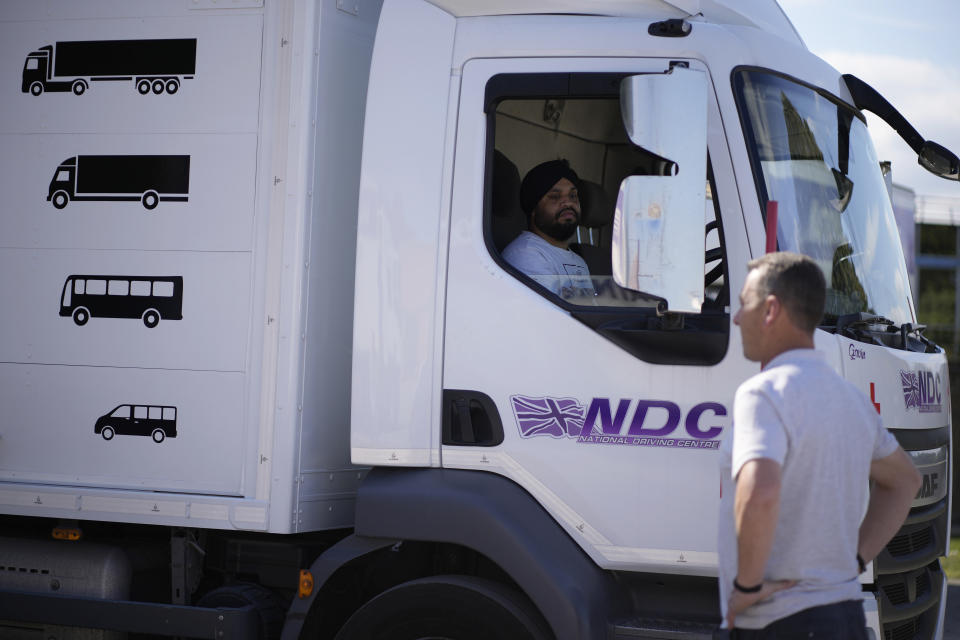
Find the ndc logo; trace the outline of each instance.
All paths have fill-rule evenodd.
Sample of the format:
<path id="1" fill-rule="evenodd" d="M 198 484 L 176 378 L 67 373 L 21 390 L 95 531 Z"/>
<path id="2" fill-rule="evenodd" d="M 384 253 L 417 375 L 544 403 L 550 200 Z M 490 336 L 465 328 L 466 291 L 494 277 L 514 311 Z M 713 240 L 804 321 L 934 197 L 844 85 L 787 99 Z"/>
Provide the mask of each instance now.
<path id="1" fill-rule="evenodd" d="M 723 426 L 710 423 L 710 417 L 727 416 L 727 409 L 717 402 L 706 402 L 695 405 L 684 417 L 679 406 L 672 401 L 620 399 L 614 410 L 609 398 L 593 398 L 586 409 L 576 400 L 571 398 L 529 397 L 517 395 L 510 398 L 521 436 L 527 438 L 544 435 L 556 438 L 576 438 L 579 443 L 682 448 L 717 449 Z M 686 438 L 673 437 L 682 423 Z"/>
<path id="2" fill-rule="evenodd" d="M 899 374 L 904 396 L 905 408 L 909 410 L 915 408 L 921 413 L 938 413 L 942 411 L 941 379 L 939 375 L 928 371 L 908 371 L 900 370 Z"/>

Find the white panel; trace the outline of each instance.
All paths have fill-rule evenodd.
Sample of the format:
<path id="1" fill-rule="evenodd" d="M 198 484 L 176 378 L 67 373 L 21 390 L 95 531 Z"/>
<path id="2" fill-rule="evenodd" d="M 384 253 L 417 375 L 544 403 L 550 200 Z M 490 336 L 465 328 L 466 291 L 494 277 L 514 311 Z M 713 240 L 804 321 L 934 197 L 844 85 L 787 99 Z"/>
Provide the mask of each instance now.
<path id="1" fill-rule="evenodd" d="M 16 491 L 11 490 L 7 491 L 0 491 L 0 505 L 8 506 L 12 505 L 21 506 L 30 506 L 36 508 L 71 510 L 76 509 L 78 502 L 77 496 L 70 494 L 63 494 L 40 492 Z"/>
<path id="2" fill-rule="evenodd" d="M 239 528 L 255 528 L 259 529 L 264 528 L 266 521 L 266 510 L 263 506 L 253 507 L 242 506 L 232 508 L 232 522 Z"/>
<path id="3" fill-rule="evenodd" d="M 2 364 L 0 368 L 0 405 L 4 408 L 0 424 L 0 480 L 227 494 L 239 492 L 243 447 L 247 425 L 243 414 L 244 378 L 241 374 L 131 369 Z M 109 413 L 120 404 L 168 405 L 177 407 L 176 433 L 157 443 L 149 436 L 117 434 L 108 441 L 93 431 L 98 418 Z M 115 506 L 100 505 L 97 510 L 126 511 Z"/>
<path id="4" fill-rule="evenodd" d="M 120 512 L 124 513 L 152 515 L 158 517 L 168 516 L 173 517 L 186 517 L 186 503 L 179 501 L 93 497 L 88 497 L 83 499 L 82 505 L 85 510 L 94 511 Z"/>
<path id="5" fill-rule="evenodd" d="M 256 168 L 257 139 L 255 134 L 231 135 L 194 134 L 158 135 L 94 135 L 86 134 L 0 135 L 0 164 L 7 169 L 0 173 L 0 192 L 5 194 L 3 207 L 8 213 L 0 218 L 0 247 L 65 247 L 111 249 L 165 249 L 227 251 L 249 250 L 251 246 Z M 71 201 L 61 210 L 47 200 L 50 185 L 62 162 L 81 155 L 79 171 L 83 172 L 87 166 L 82 159 L 86 155 L 132 156 L 141 155 L 189 155 L 189 189 L 186 202 L 161 200 L 154 209 L 148 210 L 138 201 Z M 120 188 L 120 180 L 110 182 Z"/>
<path id="6" fill-rule="evenodd" d="M 257 296 L 255 266 L 258 153 L 271 142 L 260 134 L 263 11 L 237 10 L 239 3 L 222 3 L 233 11 L 195 11 L 192 1 L 153 3 L 140 0 L 88 3 L 47 0 L 40 2 L 13 2 L 0 13 L 0 187 L 5 194 L 0 210 L 0 401 L 0 479 L 12 482 L 82 487 L 75 493 L 14 510 L 71 517 L 50 511 L 76 509 L 105 519 L 146 522 L 203 522 L 202 526 L 232 527 L 230 507 L 209 497 L 192 504 L 181 499 L 158 502 L 128 492 L 134 490 L 237 496 L 249 488 L 256 456 L 256 411 L 258 376 L 247 375 L 261 348 L 252 326 Z M 138 201 L 71 200 L 60 210 L 47 200 L 50 183 L 64 160 L 86 156 L 189 156 L 189 184 L 183 201 L 162 200 L 150 211 Z M 195 58 L 185 46 L 175 92 L 137 91 L 138 70 L 53 79 L 37 96 L 21 90 L 26 58 L 48 44 L 63 53 L 58 43 L 133 41 L 140 52 L 166 39 L 195 41 Z M 152 329 L 139 317 L 92 317 L 82 326 L 58 314 L 64 283 L 70 275 L 182 278 L 182 318 L 164 317 Z M 98 418 L 124 403 L 177 407 L 177 433 L 156 444 L 151 437 L 118 433 L 108 441 L 93 431 Z M 74 79 L 86 83 L 82 96 L 65 90 Z M 120 57 L 101 56 L 109 67 Z"/>
<path id="7" fill-rule="evenodd" d="M 439 405 L 435 400 L 434 374 L 437 286 L 437 268 L 445 238 L 439 237 L 447 101 L 455 21 L 450 15 L 425 3 L 398 1 L 384 6 L 375 46 L 365 124 L 360 193 L 354 331 L 351 446 L 357 448 L 437 449 L 437 441 L 431 442 L 429 426 Z"/>
<path id="8" fill-rule="evenodd" d="M 0 85 L 9 96 L 0 115 L 0 132 L 125 132 L 138 133 L 164 131 L 221 132 L 251 132 L 256 130 L 259 100 L 261 15 L 205 15 L 185 12 L 184 18 L 55 20 L 53 15 L 47 15 L 45 21 L 0 22 Z M 176 94 L 139 94 L 133 81 L 91 81 L 83 95 L 78 96 L 69 91 L 61 92 L 46 91 L 37 97 L 20 91 L 27 54 L 60 41 L 94 41 L 196 38 L 196 72 L 191 79 L 184 79 Z"/>
<path id="9" fill-rule="evenodd" d="M 826 346 L 833 341 L 839 353 L 843 376 L 869 396 L 888 429 L 932 429 L 950 425 L 951 414 L 948 371 L 946 358 L 943 354 L 933 355 L 891 349 L 851 340 L 843 336 L 829 336 L 829 340 L 823 340 Z"/>
<path id="10" fill-rule="evenodd" d="M 0 362 L 9 362 L 230 371 L 242 371 L 245 367 L 250 315 L 250 293 L 249 254 L 241 253 L 35 250 L 0 249 L 0 324 L 5 330 L 0 333 Z M 182 319 L 161 319 L 156 327 L 148 328 L 140 318 L 97 317 L 96 309 L 90 308 L 91 317 L 85 325 L 79 327 L 72 318 L 59 316 L 61 296 L 68 275 L 151 276 L 181 276 L 183 280 L 183 302 Z"/>

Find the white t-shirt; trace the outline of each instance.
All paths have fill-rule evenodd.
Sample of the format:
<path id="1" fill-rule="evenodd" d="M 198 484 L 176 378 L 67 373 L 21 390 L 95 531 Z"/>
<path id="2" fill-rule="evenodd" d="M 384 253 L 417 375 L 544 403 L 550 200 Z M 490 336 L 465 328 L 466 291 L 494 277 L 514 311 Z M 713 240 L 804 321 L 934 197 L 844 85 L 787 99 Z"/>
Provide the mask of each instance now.
<path id="1" fill-rule="evenodd" d="M 745 381 L 738 389 L 734 400 L 732 438 L 726 438 L 721 448 L 722 492 L 719 523 L 720 583 L 721 606 L 724 615 L 737 569 L 737 551 L 733 509 L 734 479 L 746 461 L 769 457 L 781 465 L 781 494 L 778 520 L 765 575 L 766 580 L 798 580 L 797 584 L 747 609 L 736 618 L 737 628 L 756 629 L 810 607 L 862 598 L 856 558 L 859 527 L 867 507 L 870 462 L 890 455 L 899 447 L 895 438 L 883 428 L 880 418 L 866 395 L 832 369 L 821 353 L 813 349 L 796 349 L 779 354 L 758 374 Z"/>
<path id="2" fill-rule="evenodd" d="M 556 294 L 566 299 L 587 295 L 594 296 L 595 292 L 586 263 L 580 256 L 571 250 L 554 246 L 538 235 L 529 231 L 524 231 L 507 246 L 503 253 L 503 258 L 510 264 Z"/>

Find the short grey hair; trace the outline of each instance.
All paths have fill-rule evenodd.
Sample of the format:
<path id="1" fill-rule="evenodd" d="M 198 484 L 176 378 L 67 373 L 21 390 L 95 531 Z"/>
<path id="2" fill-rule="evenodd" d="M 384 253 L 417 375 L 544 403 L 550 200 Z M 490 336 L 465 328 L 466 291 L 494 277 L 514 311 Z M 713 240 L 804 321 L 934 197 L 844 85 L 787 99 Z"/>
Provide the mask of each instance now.
<path id="1" fill-rule="evenodd" d="M 810 257 L 790 252 L 774 252 L 750 261 L 747 266 L 749 271 L 758 270 L 760 274 L 757 281 L 758 293 L 763 299 L 770 294 L 776 296 L 787 311 L 789 318 L 796 327 L 811 334 L 821 321 L 824 313 L 826 293 L 826 282 L 822 270 Z"/>

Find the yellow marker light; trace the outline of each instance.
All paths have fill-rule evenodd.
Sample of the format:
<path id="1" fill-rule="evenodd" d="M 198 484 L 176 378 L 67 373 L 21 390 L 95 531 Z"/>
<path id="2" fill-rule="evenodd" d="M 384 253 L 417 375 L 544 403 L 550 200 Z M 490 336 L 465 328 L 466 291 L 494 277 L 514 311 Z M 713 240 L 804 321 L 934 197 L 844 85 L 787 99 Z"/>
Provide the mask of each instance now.
<path id="1" fill-rule="evenodd" d="M 313 593 L 314 585 L 314 578 L 312 574 L 309 570 L 304 569 L 300 571 L 300 575 L 298 587 L 298 597 L 302 599 L 306 599 Z"/>
<path id="2" fill-rule="evenodd" d="M 79 528 L 65 527 L 55 527 L 52 531 L 52 537 L 59 540 L 72 541 L 79 541 L 82 537 L 82 532 Z"/>

